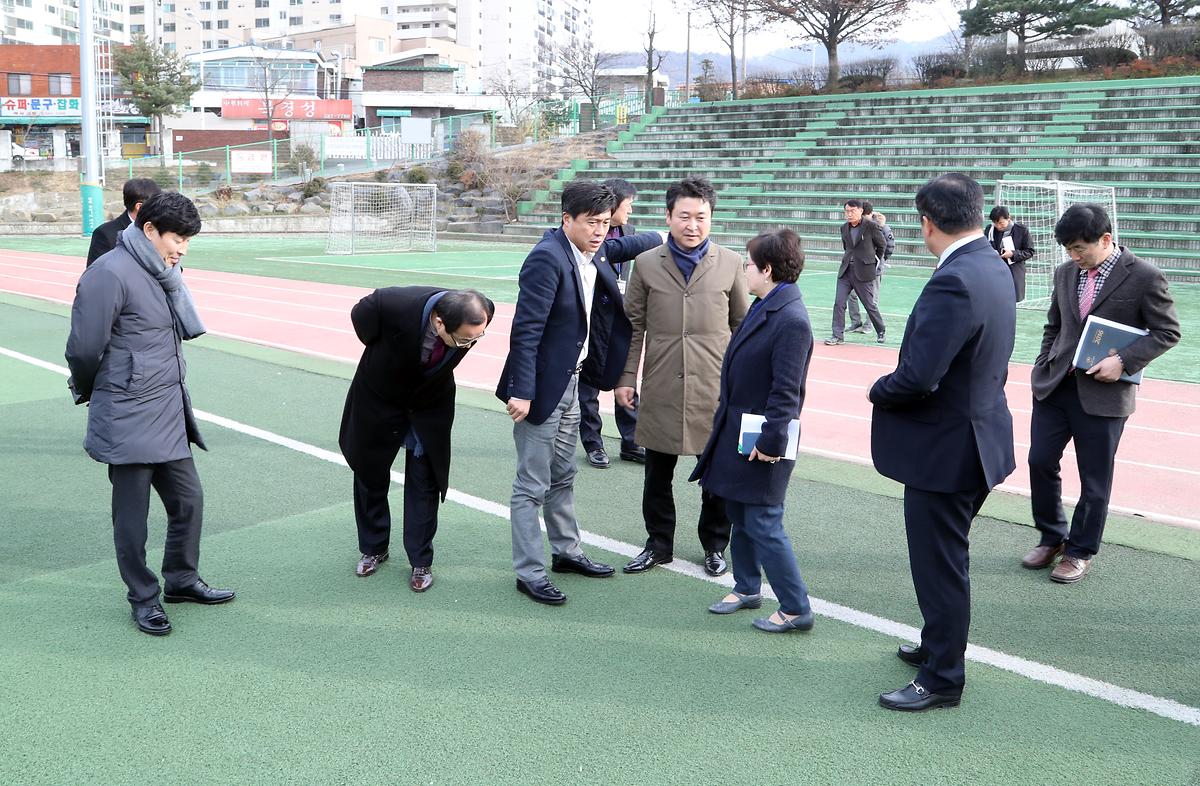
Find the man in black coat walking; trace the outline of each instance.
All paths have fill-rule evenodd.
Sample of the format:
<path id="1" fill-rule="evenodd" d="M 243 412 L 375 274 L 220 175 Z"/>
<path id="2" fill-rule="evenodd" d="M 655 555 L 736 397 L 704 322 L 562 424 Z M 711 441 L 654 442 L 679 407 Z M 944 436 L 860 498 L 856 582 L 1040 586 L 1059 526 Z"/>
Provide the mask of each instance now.
<path id="1" fill-rule="evenodd" d="M 123 187 L 123 201 L 126 212 L 100 225 L 93 231 L 85 266 L 89 266 L 101 256 L 116 247 L 119 234 L 135 220 L 142 204 L 162 190 L 154 180 L 147 178 L 137 178 L 126 181 Z"/>
<path id="2" fill-rule="evenodd" d="M 436 532 L 438 508 L 447 493 L 456 389 L 453 370 L 481 337 L 494 315 L 494 302 L 476 290 L 450 291 L 429 286 L 380 288 L 361 300 L 350 312 L 355 331 L 365 347 L 346 399 L 338 443 L 354 475 L 353 495 L 361 558 L 355 570 L 359 577 L 371 576 L 388 557 L 391 522 L 388 500 L 391 467 L 401 447 L 405 449 L 404 544 L 411 568 L 410 589 L 420 593 L 432 586 L 432 541 Z"/>

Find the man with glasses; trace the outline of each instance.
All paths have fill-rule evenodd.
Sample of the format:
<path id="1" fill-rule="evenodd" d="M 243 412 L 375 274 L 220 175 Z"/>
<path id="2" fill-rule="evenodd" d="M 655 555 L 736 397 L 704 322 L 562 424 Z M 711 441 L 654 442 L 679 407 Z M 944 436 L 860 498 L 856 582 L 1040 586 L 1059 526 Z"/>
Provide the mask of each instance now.
<path id="1" fill-rule="evenodd" d="M 432 542 L 437 529 L 438 506 L 447 493 L 451 453 L 451 428 L 455 411 L 455 384 L 453 370 L 482 337 L 496 310 L 492 301 L 476 290 L 450 291 L 427 286 L 380 288 L 361 300 L 350 312 L 355 331 L 365 347 L 347 396 L 338 443 L 353 473 L 353 497 L 361 558 L 354 572 L 361 577 L 371 576 L 388 557 L 391 521 L 388 499 L 391 467 L 401 447 L 405 449 L 403 539 L 411 569 L 410 590 L 422 593 L 432 585 Z"/>

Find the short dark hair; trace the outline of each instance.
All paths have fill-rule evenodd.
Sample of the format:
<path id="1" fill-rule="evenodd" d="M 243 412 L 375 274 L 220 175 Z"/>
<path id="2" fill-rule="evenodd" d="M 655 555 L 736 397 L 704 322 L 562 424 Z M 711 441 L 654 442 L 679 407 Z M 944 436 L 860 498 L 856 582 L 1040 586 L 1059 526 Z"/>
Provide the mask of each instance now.
<path id="1" fill-rule="evenodd" d="M 762 232 L 748 242 L 746 247 L 751 261 L 761 273 L 769 265 L 772 270 L 772 281 L 794 283 L 804 268 L 805 256 L 799 236 L 790 229 L 782 229 L 774 232 Z"/>
<path id="2" fill-rule="evenodd" d="M 635 186 L 627 180 L 620 178 L 610 178 L 603 181 L 602 184 L 610 189 L 615 196 L 616 200 L 615 205 L 619 207 L 625 200 L 634 198 L 637 194 L 637 190 Z"/>
<path id="3" fill-rule="evenodd" d="M 151 197 L 162 192 L 159 186 L 154 180 L 147 178 L 136 178 L 125 181 L 122 189 L 124 205 L 127 211 L 132 211 L 139 202 L 144 203 Z"/>
<path id="4" fill-rule="evenodd" d="M 1001 219 L 1010 219 L 1011 215 L 1006 206 L 996 206 L 990 211 L 989 218 L 990 222 L 995 222 Z"/>
<path id="5" fill-rule="evenodd" d="M 198 211 L 190 199 L 177 192 L 160 192 L 145 201 L 136 218 L 137 228 L 143 228 L 146 223 L 151 223 L 159 233 L 172 232 L 188 239 L 200 233 L 202 224 Z"/>
<path id="6" fill-rule="evenodd" d="M 928 218 L 937 229 L 948 234 L 953 234 L 981 228 L 984 199 L 983 189 L 975 180 L 961 173 L 949 173 L 931 179 L 918 190 L 914 201 L 919 215 Z"/>
<path id="7" fill-rule="evenodd" d="M 1055 240 L 1064 247 L 1080 240 L 1090 243 L 1096 243 L 1104 234 L 1112 232 L 1112 224 L 1109 216 L 1104 207 L 1095 203 L 1080 203 L 1069 206 L 1057 222 L 1054 229 Z"/>
<path id="8" fill-rule="evenodd" d="M 562 212 L 574 218 L 583 215 L 590 216 L 612 211 L 617 205 L 616 198 L 612 190 L 601 183 L 592 180 L 576 179 L 567 184 L 563 190 L 561 201 Z"/>
<path id="9" fill-rule="evenodd" d="M 715 209 L 717 199 L 715 190 L 711 183 L 705 177 L 690 175 L 680 181 L 669 186 L 666 192 L 666 208 L 668 213 L 673 212 L 676 201 L 681 198 L 696 198 L 708 203 L 711 212 Z"/>
<path id="10" fill-rule="evenodd" d="M 862 207 L 864 215 L 872 215 L 874 211 L 872 203 L 866 200 L 862 200 Z"/>
<path id="11" fill-rule="evenodd" d="M 856 198 L 852 198 L 845 201 L 843 207 L 852 207 L 863 208 L 864 204 L 862 200 Z"/>
<path id="12" fill-rule="evenodd" d="M 495 308 L 494 302 L 478 291 L 473 289 L 451 290 L 444 293 L 434 305 L 433 311 L 442 321 L 447 332 L 455 332 L 465 323 L 473 326 L 490 324 L 494 316 Z"/>

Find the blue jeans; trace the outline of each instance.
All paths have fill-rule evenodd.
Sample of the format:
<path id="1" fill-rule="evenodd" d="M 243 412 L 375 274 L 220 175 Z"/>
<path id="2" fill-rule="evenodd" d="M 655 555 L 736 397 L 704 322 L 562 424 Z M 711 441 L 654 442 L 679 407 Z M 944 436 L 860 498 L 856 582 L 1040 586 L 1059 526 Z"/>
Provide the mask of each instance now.
<path id="1" fill-rule="evenodd" d="M 790 615 L 803 615 L 811 612 L 807 589 L 800 572 L 793 548 L 782 524 L 784 505 L 753 505 L 725 499 L 726 512 L 732 524 L 730 545 L 734 579 L 734 591 L 743 595 L 755 595 L 761 592 L 762 576 L 764 572 L 780 603 L 780 611 Z"/>

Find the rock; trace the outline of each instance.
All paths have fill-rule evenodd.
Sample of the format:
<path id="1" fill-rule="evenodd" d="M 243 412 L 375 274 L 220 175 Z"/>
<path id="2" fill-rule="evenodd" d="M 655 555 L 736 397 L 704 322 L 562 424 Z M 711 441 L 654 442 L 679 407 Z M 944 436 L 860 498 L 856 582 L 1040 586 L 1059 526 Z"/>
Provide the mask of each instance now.
<path id="1" fill-rule="evenodd" d="M 303 205 L 320 205 L 321 200 L 319 196 L 314 196 L 303 199 Z"/>
<path id="2" fill-rule="evenodd" d="M 31 221 L 31 214 L 29 211 L 21 210 L 6 211 L 4 220 L 8 222 L 19 223 L 27 223 Z"/>
<path id="3" fill-rule="evenodd" d="M 247 215 L 251 213 L 251 209 L 245 202 L 232 202 L 220 210 L 220 215 L 224 216 L 235 217 Z"/>
<path id="4" fill-rule="evenodd" d="M 300 207 L 299 212 L 306 215 L 325 215 L 326 211 L 317 204 L 309 203 Z"/>
<path id="5" fill-rule="evenodd" d="M 202 218 L 209 218 L 219 216 L 219 210 L 216 206 L 209 202 L 197 202 L 196 206 L 199 213 Z"/>
<path id="6" fill-rule="evenodd" d="M 58 221 L 56 214 L 45 212 L 34 212 L 31 217 L 33 222 L 42 223 L 54 223 Z"/>
<path id="7" fill-rule="evenodd" d="M 246 192 L 244 196 L 247 200 L 255 202 L 262 200 L 265 196 L 262 189 L 257 187 Z"/>
<path id="8" fill-rule="evenodd" d="M 294 203 L 286 202 L 275 204 L 274 210 L 276 214 L 285 214 L 290 215 L 296 213 L 300 209 L 299 206 Z"/>
<path id="9" fill-rule="evenodd" d="M 268 202 L 256 202 L 251 205 L 251 211 L 257 214 L 270 214 L 274 213 L 274 205 Z"/>
<path id="10" fill-rule="evenodd" d="M 304 200 L 304 196 L 302 191 L 292 191 L 287 194 L 287 200 L 291 202 L 299 203 Z"/>

